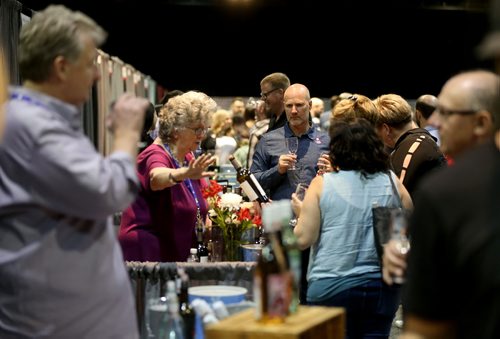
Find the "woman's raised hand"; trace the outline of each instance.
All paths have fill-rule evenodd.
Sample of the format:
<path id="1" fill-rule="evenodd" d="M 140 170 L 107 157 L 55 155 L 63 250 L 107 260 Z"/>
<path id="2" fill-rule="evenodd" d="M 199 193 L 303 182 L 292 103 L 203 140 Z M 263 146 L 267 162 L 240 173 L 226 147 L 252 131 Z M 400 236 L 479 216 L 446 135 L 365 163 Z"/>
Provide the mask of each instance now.
<path id="1" fill-rule="evenodd" d="M 203 177 L 209 177 L 215 175 L 215 172 L 211 171 L 207 171 L 208 167 L 215 162 L 215 157 L 210 154 L 203 154 L 197 158 L 190 161 L 187 172 L 187 177 L 191 179 L 199 179 Z"/>

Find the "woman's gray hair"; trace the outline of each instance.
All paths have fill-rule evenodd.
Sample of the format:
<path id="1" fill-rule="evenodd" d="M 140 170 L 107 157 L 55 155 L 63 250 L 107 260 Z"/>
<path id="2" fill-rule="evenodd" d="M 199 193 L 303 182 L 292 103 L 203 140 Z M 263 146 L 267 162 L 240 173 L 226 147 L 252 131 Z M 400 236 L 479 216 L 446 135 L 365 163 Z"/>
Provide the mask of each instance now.
<path id="1" fill-rule="evenodd" d="M 159 111 L 159 135 L 163 142 L 166 142 L 172 140 L 173 134 L 176 130 L 182 128 L 200 121 L 208 126 L 211 118 L 211 114 L 216 110 L 217 104 L 214 100 L 203 92 L 190 91 L 181 95 L 171 98 L 163 108 Z"/>
<path id="2" fill-rule="evenodd" d="M 61 5 L 51 5 L 42 11 L 38 12 L 33 16 L 32 20 L 23 26 L 21 30 L 19 44 L 19 65 L 21 77 L 26 80 L 32 80 L 38 82 L 46 80 L 50 75 L 52 68 L 52 63 L 56 57 L 62 56 L 71 61 L 77 60 L 80 56 L 83 50 L 83 41 L 82 36 L 89 36 L 94 42 L 98 46 L 102 45 L 107 37 L 107 32 L 88 16 L 78 11 L 72 11 Z"/>

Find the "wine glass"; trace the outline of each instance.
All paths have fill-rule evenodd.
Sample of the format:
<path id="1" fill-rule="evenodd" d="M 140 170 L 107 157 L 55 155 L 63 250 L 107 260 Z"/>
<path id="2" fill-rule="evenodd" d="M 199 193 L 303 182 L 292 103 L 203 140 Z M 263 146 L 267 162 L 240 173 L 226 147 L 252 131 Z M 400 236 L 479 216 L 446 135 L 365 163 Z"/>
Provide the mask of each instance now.
<path id="1" fill-rule="evenodd" d="M 305 194 L 308 188 L 308 185 L 304 183 L 299 183 L 296 188 L 295 193 L 297 197 L 300 201 L 303 201 L 305 196 Z M 295 227 L 297 223 L 297 219 L 298 218 L 294 217 L 289 221 L 290 226 Z"/>
<path id="2" fill-rule="evenodd" d="M 407 235 L 407 220 L 405 212 L 401 209 L 391 211 L 392 229 L 391 238 L 395 243 L 396 247 L 401 254 L 405 255 L 409 252 L 410 248 L 410 241 Z M 402 284 L 406 281 L 404 276 L 393 276 L 393 281 L 398 284 Z"/>
<path id="3" fill-rule="evenodd" d="M 148 338 L 158 338 L 163 325 L 163 320 L 167 312 L 167 302 L 166 297 L 162 297 L 158 298 L 152 298 L 147 301 L 146 320 L 146 329 Z"/>
<path id="4" fill-rule="evenodd" d="M 298 137 L 289 137 L 291 138 L 286 138 L 286 144 L 287 148 L 291 154 L 296 155 L 298 148 Z M 296 170 L 296 167 L 294 162 L 288 169 L 289 170 Z"/>
<path id="5" fill-rule="evenodd" d="M 295 192 L 297 196 L 297 198 L 301 201 L 303 201 L 306 192 L 309 186 L 307 184 L 303 183 L 299 183 L 296 188 Z"/>
<path id="6" fill-rule="evenodd" d="M 323 175 L 328 168 L 324 165 L 323 164 L 318 166 L 318 170 L 317 174 L 319 175 Z M 329 151 L 322 151 L 319 158 L 324 158 L 326 155 L 329 159 Z"/>

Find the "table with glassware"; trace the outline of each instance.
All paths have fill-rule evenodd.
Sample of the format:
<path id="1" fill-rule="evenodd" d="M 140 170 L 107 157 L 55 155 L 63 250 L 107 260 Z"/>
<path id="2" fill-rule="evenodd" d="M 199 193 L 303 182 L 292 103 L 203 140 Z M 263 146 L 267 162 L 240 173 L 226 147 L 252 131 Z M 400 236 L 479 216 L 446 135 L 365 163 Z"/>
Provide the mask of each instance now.
<path id="1" fill-rule="evenodd" d="M 168 262 L 163 263 L 157 262 L 126 262 L 126 267 L 130 277 L 133 291 L 136 301 L 136 308 L 141 334 L 141 338 L 145 338 L 144 334 L 145 304 L 147 300 L 165 295 L 167 282 L 174 279 L 177 273 L 177 268 L 183 268 L 188 275 L 190 280 L 190 286 L 213 285 L 220 285 L 239 286 L 247 289 L 246 300 L 253 300 L 253 276 L 256 265 L 256 262 L 218 262 L 202 263 Z"/>

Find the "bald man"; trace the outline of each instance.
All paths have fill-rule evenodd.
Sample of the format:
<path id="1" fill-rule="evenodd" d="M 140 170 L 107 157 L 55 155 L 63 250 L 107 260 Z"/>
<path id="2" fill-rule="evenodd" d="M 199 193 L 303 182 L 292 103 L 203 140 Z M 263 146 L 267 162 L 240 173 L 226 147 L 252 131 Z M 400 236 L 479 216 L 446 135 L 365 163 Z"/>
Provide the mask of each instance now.
<path id="1" fill-rule="evenodd" d="M 299 183 L 304 183 L 308 185 L 315 176 L 324 159 L 320 159 L 321 152 L 328 151 L 330 140 L 328 134 L 313 128 L 309 118 L 311 103 L 310 93 L 307 87 L 301 84 L 293 84 L 284 91 L 284 108 L 286 116 L 286 122 L 284 126 L 264 134 L 257 144 L 252 163 L 251 170 L 264 189 L 268 191 L 272 200 L 289 199 Z M 302 266 L 300 294 L 300 303 L 305 305 L 307 288 L 307 270 L 309 254 L 309 248 L 302 252 Z M 286 145 L 285 139 L 298 137 L 298 146 L 296 154 L 291 154 Z"/>
<path id="2" fill-rule="evenodd" d="M 470 148 L 491 139 L 494 133 L 494 122 L 493 113 L 495 109 L 495 98 L 499 92 L 499 78 L 495 73 L 485 70 L 474 70 L 455 75 L 446 82 L 439 95 L 439 106 L 428 121 L 438 128 L 441 141 L 441 150 L 446 154 L 454 158 L 458 157 Z"/>
<path id="3" fill-rule="evenodd" d="M 443 106 L 440 110 L 447 109 L 449 114 L 441 121 L 440 133 L 446 148 L 460 155 L 459 161 L 445 172 L 439 173 L 425 186 L 420 199 L 416 201 L 414 217 L 418 222 L 418 233 L 413 237 L 412 252 L 409 267 L 407 295 L 411 296 L 404 306 L 407 317 L 405 332 L 400 338 L 500 338 L 500 296 L 498 286 L 500 280 L 498 251 L 500 240 L 500 219 L 498 209 L 500 202 L 498 191 L 500 167 L 500 82 L 498 76 L 500 72 L 500 0 L 492 0 L 491 5 L 491 29 L 479 47 L 480 57 L 495 60 L 497 76 L 490 72 L 480 71 L 466 72 L 449 80 L 438 99 Z M 387 271 L 386 263 L 394 264 L 394 253 L 388 244 L 384 253 L 384 281 Z M 467 126 L 470 144 L 464 143 L 464 134 L 453 136 L 452 123 L 456 130 Z M 432 190 L 447 206 L 432 206 Z M 402 259 L 398 268 L 394 273 L 401 274 L 406 266 Z M 426 220 L 418 220 L 419 214 L 431 216 Z M 494 133 L 487 132 L 492 121 Z M 419 201 L 423 201 L 428 206 L 418 207 Z M 485 111 L 491 113 L 492 119 L 485 115 Z M 424 236 L 430 230 L 431 237 Z M 443 186 L 443 179 L 449 184 Z M 475 143 L 481 144 L 473 149 Z M 417 243 L 419 236 L 423 241 Z M 463 114 L 467 111 L 476 113 Z"/>
<path id="4" fill-rule="evenodd" d="M 316 174 L 319 157 L 322 151 L 328 151 L 329 143 L 328 135 L 313 128 L 309 120 L 310 106 L 310 96 L 308 88 L 301 84 L 293 84 L 284 91 L 284 108 L 287 121 L 284 126 L 272 131 L 266 132 L 257 144 L 252 162 L 251 171 L 264 188 L 269 191 L 272 200 L 289 199 L 299 182 L 309 183 Z M 298 136 L 299 142 L 297 154 L 291 154 L 286 147 L 285 139 Z M 289 170 L 294 163 L 298 170 Z"/>
<path id="5" fill-rule="evenodd" d="M 437 128 L 429 123 L 429 119 L 432 114 L 436 108 L 438 104 L 438 100 L 435 96 L 428 94 L 424 94 L 417 99 L 415 107 L 415 117 L 418 125 L 422 128 L 426 129 L 431 135 L 435 140 L 438 145 L 440 145 L 440 140 Z"/>
<path id="6" fill-rule="evenodd" d="M 499 97 L 500 79 L 497 74 L 483 70 L 476 70 L 458 74 L 447 81 L 439 94 L 439 104 L 430 121 L 438 127 L 441 138 L 441 150 L 457 160 L 454 165 L 430 175 L 422 181 L 415 199 L 415 208 L 410 224 L 412 247 L 409 256 L 407 278 L 403 307 L 405 311 L 405 330 L 422 338 L 500 338 L 500 295 L 498 291 L 500 255 L 498 251 L 500 243 L 500 196 L 497 191 L 500 184 L 500 112 Z M 384 248 L 383 270 L 385 282 L 392 283 L 392 275 L 402 275 L 406 266 L 406 256 L 399 253 L 391 240 Z M 460 308 L 456 305 L 457 297 L 460 301 Z"/>
<path id="7" fill-rule="evenodd" d="M 317 97 L 312 97 L 311 100 L 311 105 L 310 112 L 312 120 L 312 124 L 314 128 L 319 129 L 320 129 L 320 117 L 324 110 L 324 104 L 323 100 Z"/>

